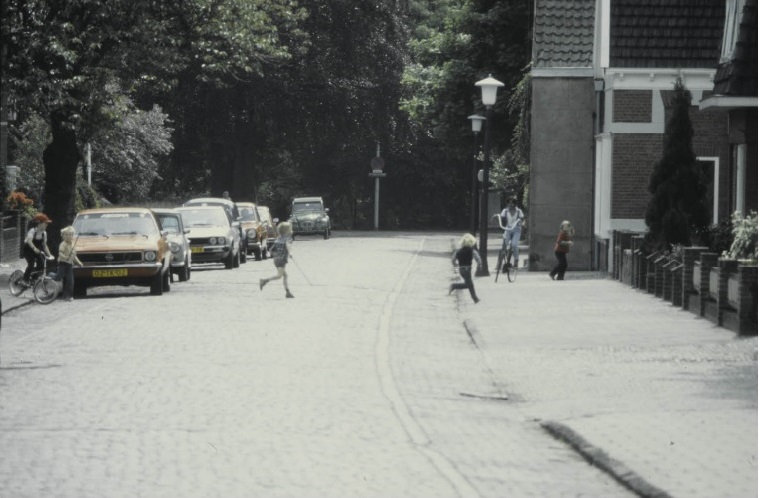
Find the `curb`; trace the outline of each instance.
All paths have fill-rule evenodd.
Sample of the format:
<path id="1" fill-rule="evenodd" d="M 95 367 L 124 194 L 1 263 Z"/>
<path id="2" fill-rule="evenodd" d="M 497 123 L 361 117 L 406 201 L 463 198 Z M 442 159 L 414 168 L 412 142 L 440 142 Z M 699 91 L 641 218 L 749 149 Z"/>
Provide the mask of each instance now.
<path id="1" fill-rule="evenodd" d="M 542 422 L 541 427 L 558 440 L 565 442 L 574 450 L 582 456 L 592 465 L 605 472 L 626 488 L 632 491 L 638 496 L 646 498 L 673 498 L 668 493 L 649 483 L 643 478 L 623 464 L 612 458 L 599 448 L 591 444 L 576 432 L 567 426 L 557 422 Z"/>

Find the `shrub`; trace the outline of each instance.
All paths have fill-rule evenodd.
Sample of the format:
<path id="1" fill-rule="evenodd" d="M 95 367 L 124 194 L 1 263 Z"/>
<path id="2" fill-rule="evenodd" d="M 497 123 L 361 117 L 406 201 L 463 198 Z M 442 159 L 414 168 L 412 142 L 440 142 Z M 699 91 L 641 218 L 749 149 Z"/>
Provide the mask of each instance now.
<path id="1" fill-rule="evenodd" d="M 736 211 L 732 216 L 732 225 L 733 241 L 729 249 L 723 252 L 722 257 L 730 259 L 737 259 L 750 260 L 757 264 L 758 256 L 758 249 L 757 245 L 758 239 L 758 219 L 756 211 L 751 211 L 747 217 L 743 217 L 740 212 Z"/>

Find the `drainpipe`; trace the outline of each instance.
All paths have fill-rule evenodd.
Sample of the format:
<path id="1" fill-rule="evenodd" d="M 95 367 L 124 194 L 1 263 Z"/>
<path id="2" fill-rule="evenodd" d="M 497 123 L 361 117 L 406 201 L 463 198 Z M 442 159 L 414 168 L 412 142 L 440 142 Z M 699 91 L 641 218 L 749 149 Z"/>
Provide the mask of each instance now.
<path id="1" fill-rule="evenodd" d="M 593 124 L 594 134 L 592 146 L 592 153 L 593 157 L 592 166 L 592 177 L 591 188 L 592 200 L 591 221 L 592 232 L 593 234 L 595 225 L 596 199 L 596 186 L 597 148 L 597 136 L 604 132 L 604 91 L 605 83 L 603 78 L 594 78 L 595 104 L 595 108 L 593 116 L 594 123 Z M 592 246 L 591 263 L 592 269 L 599 270 L 600 264 L 598 246 L 595 233 L 594 234 L 594 240 Z"/>

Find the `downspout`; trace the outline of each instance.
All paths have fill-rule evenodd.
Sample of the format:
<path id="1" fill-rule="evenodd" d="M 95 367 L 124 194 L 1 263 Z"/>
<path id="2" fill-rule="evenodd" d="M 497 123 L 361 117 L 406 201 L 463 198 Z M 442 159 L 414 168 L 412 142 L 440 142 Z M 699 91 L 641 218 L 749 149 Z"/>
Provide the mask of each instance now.
<path id="1" fill-rule="evenodd" d="M 594 132 L 592 148 L 593 162 L 592 160 L 591 185 L 592 204 L 591 217 L 591 221 L 590 225 L 594 234 L 593 239 L 591 260 L 591 267 L 595 270 L 599 270 L 600 263 L 599 256 L 598 243 L 596 239 L 595 229 L 596 211 L 598 207 L 596 204 L 596 180 L 597 158 L 597 137 L 603 133 L 604 129 L 603 125 L 604 121 L 604 89 L 605 83 L 603 78 L 594 78 L 595 104 L 595 109 L 593 115 L 593 126 Z"/>

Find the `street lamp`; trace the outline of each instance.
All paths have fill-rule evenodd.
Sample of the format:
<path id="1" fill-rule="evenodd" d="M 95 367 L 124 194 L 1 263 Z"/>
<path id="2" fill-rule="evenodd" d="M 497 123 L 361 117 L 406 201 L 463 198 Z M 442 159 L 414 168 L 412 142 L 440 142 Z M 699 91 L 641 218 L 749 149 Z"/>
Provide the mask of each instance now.
<path id="1" fill-rule="evenodd" d="M 495 105 L 498 88 L 505 84 L 493 78 L 489 74 L 489 77 L 475 83 L 475 86 L 481 87 L 482 95 L 482 101 L 486 108 L 486 125 L 484 143 L 484 155 L 481 199 L 480 224 L 480 238 L 479 247 L 482 263 L 479 269 L 476 273 L 476 276 L 489 276 L 487 257 L 488 202 L 490 155 L 490 133 L 493 111 L 492 106 Z"/>
<path id="2" fill-rule="evenodd" d="M 472 158 L 473 162 L 472 173 L 471 196 L 471 208 L 470 233 L 475 234 L 477 230 L 478 191 L 477 184 L 477 135 L 481 130 L 483 121 L 487 118 L 477 114 L 473 114 L 467 118 L 470 120 L 473 134 L 473 151 Z"/>

